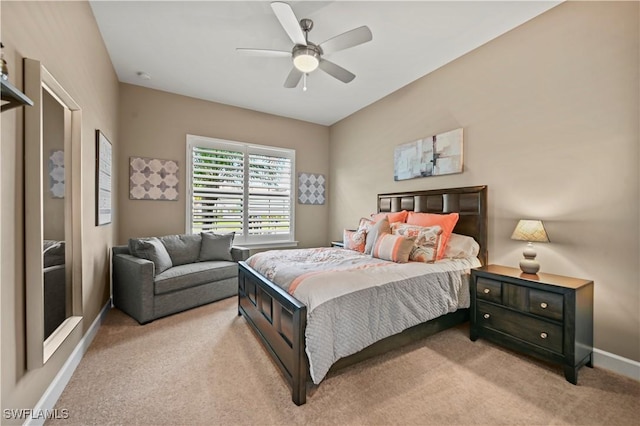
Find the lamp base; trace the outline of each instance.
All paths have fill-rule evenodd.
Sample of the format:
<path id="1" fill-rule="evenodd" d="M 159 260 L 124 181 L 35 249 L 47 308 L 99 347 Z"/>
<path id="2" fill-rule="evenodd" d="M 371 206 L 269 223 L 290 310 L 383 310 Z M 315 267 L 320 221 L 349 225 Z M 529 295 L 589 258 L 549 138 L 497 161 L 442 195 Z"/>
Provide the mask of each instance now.
<path id="1" fill-rule="evenodd" d="M 524 259 L 521 260 L 519 264 L 521 270 L 525 273 L 531 274 L 535 274 L 539 271 L 540 267 L 539 261 L 535 260 L 537 254 L 532 243 L 529 241 L 523 252 Z"/>
<path id="2" fill-rule="evenodd" d="M 535 274 L 540 270 L 540 266 L 539 262 L 533 259 L 522 259 L 519 263 L 520 268 L 524 273 L 531 274 Z"/>

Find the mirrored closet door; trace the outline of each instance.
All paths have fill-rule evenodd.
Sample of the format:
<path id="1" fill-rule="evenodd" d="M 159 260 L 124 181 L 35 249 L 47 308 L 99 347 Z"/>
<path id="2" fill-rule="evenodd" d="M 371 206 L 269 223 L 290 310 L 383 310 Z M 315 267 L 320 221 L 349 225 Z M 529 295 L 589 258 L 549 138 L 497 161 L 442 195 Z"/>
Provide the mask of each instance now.
<path id="1" fill-rule="evenodd" d="M 24 173 L 25 195 L 25 239 L 27 338 L 27 368 L 32 369 L 41 367 L 80 323 L 82 316 L 81 285 L 81 252 L 81 111 L 78 105 L 39 61 L 25 59 L 25 92 L 34 102 L 34 107 L 25 111 L 25 151 Z"/>

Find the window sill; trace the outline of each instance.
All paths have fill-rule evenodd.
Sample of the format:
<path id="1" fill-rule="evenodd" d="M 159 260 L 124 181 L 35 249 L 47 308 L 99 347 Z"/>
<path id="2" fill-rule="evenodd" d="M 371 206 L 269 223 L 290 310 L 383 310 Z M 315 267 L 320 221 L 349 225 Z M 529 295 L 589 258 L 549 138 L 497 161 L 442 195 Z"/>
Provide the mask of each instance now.
<path id="1" fill-rule="evenodd" d="M 272 242 L 246 243 L 238 243 L 237 246 L 244 247 L 250 249 L 264 249 L 279 248 L 283 248 L 298 247 L 298 241 L 274 241 Z"/>

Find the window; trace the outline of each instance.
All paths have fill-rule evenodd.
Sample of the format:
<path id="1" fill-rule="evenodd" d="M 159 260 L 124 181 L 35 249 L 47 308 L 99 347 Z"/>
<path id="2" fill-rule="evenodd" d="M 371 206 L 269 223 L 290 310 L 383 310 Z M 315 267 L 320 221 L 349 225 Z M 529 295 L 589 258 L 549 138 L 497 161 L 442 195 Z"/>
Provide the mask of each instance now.
<path id="1" fill-rule="evenodd" d="M 187 159 L 188 163 L 187 178 L 187 232 L 196 233 L 207 231 L 218 233 L 236 232 L 234 244 L 241 245 L 270 246 L 294 242 L 294 228 L 293 175 L 295 156 L 294 150 L 247 144 L 197 136 L 187 135 Z"/>

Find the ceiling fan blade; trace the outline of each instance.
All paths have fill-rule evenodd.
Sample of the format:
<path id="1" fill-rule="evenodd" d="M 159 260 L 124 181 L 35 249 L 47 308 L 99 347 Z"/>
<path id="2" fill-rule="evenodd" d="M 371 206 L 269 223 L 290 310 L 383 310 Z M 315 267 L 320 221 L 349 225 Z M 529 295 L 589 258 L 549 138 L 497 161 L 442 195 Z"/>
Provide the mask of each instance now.
<path id="1" fill-rule="evenodd" d="M 273 11 L 285 31 L 293 42 L 297 45 L 307 45 L 306 39 L 299 22 L 289 4 L 282 2 L 272 2 L 271 5 Z"/>
<path id="2" fill-rule="evenodd" d="M 297 69 L 298 68 L 293 67 L 288 76 L 284 84 L 285 89 L 286 88 L 295 88 L 298 84 L 303 75 L 303 73 Z"/>
<path id="3" fill-rule="evenodd" d="M 367 26 L 362 26 L 336 36 L 318 45 L 322 48 L 323 54 L 332 53 L 362 44 L 372 40 L 372 34 L 370 30 Z"/>
<path id="4" fill-rule="evenodd" d="M 236 48 L 237 53 L 248 56 L 274 57 L 291 57 L 291 52 L 289 51 L 272 50 L 266 49 L 242 48 Z"/>
<path id="5" fill-rule="evenodd" d="M 335 78 L 345 83 L 349 83 L 355 78 L 354 74 L 341 67 L 334 63 L 324 59 L 320 59 L 319 68 Z"/>

